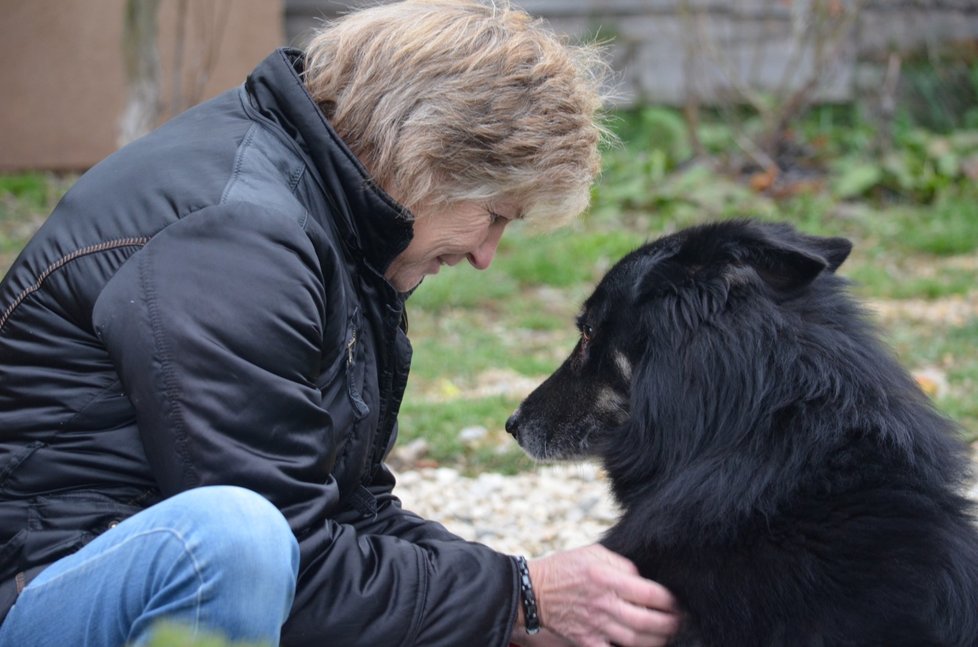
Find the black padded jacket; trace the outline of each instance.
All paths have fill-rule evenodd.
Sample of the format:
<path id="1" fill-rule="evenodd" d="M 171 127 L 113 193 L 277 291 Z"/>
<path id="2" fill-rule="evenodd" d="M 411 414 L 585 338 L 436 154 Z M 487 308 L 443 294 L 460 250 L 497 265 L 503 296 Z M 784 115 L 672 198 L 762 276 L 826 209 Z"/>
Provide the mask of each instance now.
<path id="1" fill-rule="evenodd" d="M 440 526 L 403 510 L 392 492 L 395 480 L 382 463 L 396 436 L 396 419 L 411 360 L 402 299 L 382 274 L 412 236 L 406 211 L 371 183 L 365 171 L 327 123 L 301 83 L 302 53 L 284 48 L 267 57 L 242 86 L 190 110 L 96 165 L 75 184 L 17 259 L 0 285 L 0 580 L 7 585 L 82 546 L 114 523 L 167 496 L 206 484 L 235 484 L 263 494 L 284 513 L 301 547 L 297 597 L 282 636 L 284 645 L 506 645 L 516 612 L 518 581 L 512 558 L 458 538 Z"/>

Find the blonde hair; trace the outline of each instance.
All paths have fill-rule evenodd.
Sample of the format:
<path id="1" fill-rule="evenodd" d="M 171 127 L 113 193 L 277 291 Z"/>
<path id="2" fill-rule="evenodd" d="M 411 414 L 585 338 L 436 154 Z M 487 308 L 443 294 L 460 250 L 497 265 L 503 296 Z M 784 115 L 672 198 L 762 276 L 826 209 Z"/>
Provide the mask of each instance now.
<path id="1" fill-rule="evenodd" d="M 555 224 L 577 216 L 587 207 L 591 186 L 601 167 L 598 146 L 605 131 L 598 120 L 607 68 L 594 45 L 571 45 L 504 0 L 409 0 L 356 11 L 322 27 L 307 47 L 304 79 L 307 89 L 343 140 L 369 171 L 374 181 L 411 211 L 420 206 L 444 206 L 467 200 L 515 202 L 525 218 Z"/>

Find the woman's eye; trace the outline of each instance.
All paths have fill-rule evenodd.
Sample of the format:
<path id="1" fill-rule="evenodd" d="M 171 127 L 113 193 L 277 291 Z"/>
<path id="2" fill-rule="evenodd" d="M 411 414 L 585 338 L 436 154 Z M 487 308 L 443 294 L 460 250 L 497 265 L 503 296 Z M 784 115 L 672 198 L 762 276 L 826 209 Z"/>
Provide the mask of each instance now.
<path id="1" fill-rule="evenodd" d="M 494 225 L 504 218 L 498 213 L 491 210 L 488 210 L 490 221 L 490 225 Z"/>

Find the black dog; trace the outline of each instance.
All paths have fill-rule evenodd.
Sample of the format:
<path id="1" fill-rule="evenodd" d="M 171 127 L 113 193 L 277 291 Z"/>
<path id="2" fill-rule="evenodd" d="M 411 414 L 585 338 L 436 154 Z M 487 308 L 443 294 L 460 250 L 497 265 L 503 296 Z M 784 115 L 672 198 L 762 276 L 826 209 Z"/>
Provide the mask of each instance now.
<path id="1" fill-rule="evenodd" d="M 633 560 L 643 574 L 671 588 L 684 607 L 687 621 L 675 644 L 731 647 L 810 646 L 978 646 L 978 537 L 962 487 L 967 475 L 966 452 L 954 425 L 936 412 L 914 381 L 884 349 L 835 271 L 852 250 L 848 240 L 805 236 L 788 226 L 735 220 L 685 230 L 633 251 L 610 270 L 585 304 L 579 318 L 580 340 L 566 362 L 519 407 L 506 426 L 530 455 L 543 460 L 600 456 L 624 514 L 602 543 Z"/>

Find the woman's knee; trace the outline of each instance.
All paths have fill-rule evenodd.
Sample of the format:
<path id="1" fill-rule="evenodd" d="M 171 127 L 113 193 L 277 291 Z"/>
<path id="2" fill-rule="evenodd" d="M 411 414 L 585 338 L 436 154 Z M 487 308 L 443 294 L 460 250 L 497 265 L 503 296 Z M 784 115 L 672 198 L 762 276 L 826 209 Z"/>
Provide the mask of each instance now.
<path id="1" fill-rule="evenodd" d="M 203 553 L 202 562 L 217 564 L 216 570 L 222 579 L 233 579 L 237 573 L 244 578 L 259 578 L 268 584 L 279 579 L 286 588 L 294 587 L 298 569 L 299 554 L 297 542 L 284 516 L 273 504 L 255 492 L 237 486 L 208 486 L 187 491 L 173 497 L 172 504 L 185 507 L 192 518 L 195 552 Z"/>

